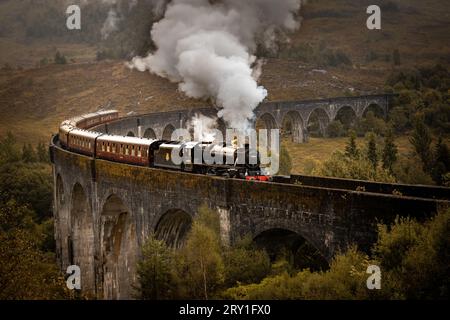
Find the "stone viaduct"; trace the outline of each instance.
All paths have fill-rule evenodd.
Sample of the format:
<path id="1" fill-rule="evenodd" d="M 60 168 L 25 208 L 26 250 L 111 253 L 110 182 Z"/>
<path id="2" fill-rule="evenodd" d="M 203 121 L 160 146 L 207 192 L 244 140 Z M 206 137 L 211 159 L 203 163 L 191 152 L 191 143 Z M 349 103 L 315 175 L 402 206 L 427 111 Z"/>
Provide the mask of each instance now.
<path id="1" fill-rule="evenodd" d="M 129 165 L 92 158 L 70 152 L 61 148 L 55 135 L 50 146 L 54 180 L 54 213 L 58 259 L 64 271 L 68 265 L 76 264 L 81 267 L 82 291 L 94 297 L 108 299 L 129 299 L 134 297 L 133 287 L 136 283 L 136 263 L 140 256 L 140 248 L 152 233 L 173 247 L 180 247 L 200 206 L 205 205 L 217 212 L 220 218 L 221 237 L 224 244 L 230 244 L 247 234 L 255 238 L 273 230 L 283 230 L 289 234 L 293 234 L 312 245 L 329 261 L 337 251 L 354 243 L 366 251 L 376 239 L 376 226 L 378 222 L 392 222 L 396 216 L 412 216 L 421 219 L 432 215 L 449 204 L 449 189 L 437 187 L 398 185 L 349 180 L 301 176 L 275 177 L 273 182 L 267 183 L 192 174 Z M 153 123 L 147 122 L 151 117 L 131 117 L 103 126 L 105 130 L 126 133 L 130 130 L 141 130 L 151 124 L 156 135 L 160 136 L 164 131 L 162 125 L 157 126 L 159 121 L 175 126 L 184 124 L 180 113 L 168 113 L 166 119 L 159 113 Z M 281 117 L 275 109 L 272 113 L 277 124 Z M 360 106 L 356 109 L 361 114 L 364 108 Z"/>
<path id="2" fill-rule="evenodd" d="M 340 112 L 348 111 L 355 118 L 362 118 L 367 110 L 373 110 L 386 117 L 393 95 L 369 95 L 354 97 L 342 97 L 329 99 L 287 102 L 270 102 L 261 104 L 255 111 L 254 124 L 259 123 L 267 129 L 285 129 L 287 123 L 290 123 L 289 128 L 294 142 L 300 143 L 308 140 L 308 127 L 314 115 L 319 124 L 321 133 L 325 133 L 327 125 L 337 117 Z M 200 109 L 187 110 L 131 116 L 97 128 L 98 131 L 124 135 L 152 138 L 165 139 L 169 140 L 173 131 L 178 128 L 186 128 L 189 120 L 196 114 L 200 114 L 211 117 L 216 116 L 217 112 L 214 108 L 198 108 Z M 219 121 L 219 129 L 224 131 L 225 125 Z"/>

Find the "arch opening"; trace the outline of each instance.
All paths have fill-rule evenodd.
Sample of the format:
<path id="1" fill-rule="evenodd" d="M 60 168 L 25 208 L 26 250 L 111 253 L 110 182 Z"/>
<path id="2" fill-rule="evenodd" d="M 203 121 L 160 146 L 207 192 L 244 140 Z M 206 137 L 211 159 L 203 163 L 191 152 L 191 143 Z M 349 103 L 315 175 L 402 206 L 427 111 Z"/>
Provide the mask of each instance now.
<path id="1" fill-rule="evenodd" d="M 281 133 L 282 137 L 290 140 L 296 143 L 301 143 L 305 141 L 304 136 L 303 121 L 299 113 L 295 111 L 289 111 L 285 116 L 282 122 Z"/>
<path id="2" fill-rule="evenodd" d="M 127 134 L 128 137 L 135 137 L 135 134 L 131 131 L 130 130 Z"/>
<path id="3" fill-rule="evenodd" d="M 149 139 L 157 139 L 155 131 L 151 128 L 149 128 L 145 130 L 144 135 L 143 137 Z"/>
<path id="4" fill-rule="evenodd" d="M 103 275 L 103 296 L 107 299 L 122 299 L 131 297 L 133 295 L 132 288 L 137 282 L 135 269 L 137 260 L 137 250 L 136 229 L 129 212 L 119 197 L 115 195 L 111 195 L 107 199 L 102 209 L 101 216 L 101 244 Z"/>
<path id="5" fill-rule="evenodd" d="M 356 126 L 358 122 L 356 113 L 352 107 L 348 106 L 343 106 L 343 107 L 339 109 L 334 120 L 335 121 L 339 121 L 342 125 L 344 131 L 347 132 L 351 129 L 355 129 Z"/>
<path id="6" fill-rule="evenodd" d="M 265 113 L 260 117 L 256 120 L 255 127 L 257 131 L 259 137 L 259 130 L 264 129 L 268 130 L 267 135 L 267 140 L 268 146 L 271 146 L 272 144 L 271 138 L 271 134 L 270 130 L 274 129 L 278 129 L 278 126 L 275 119 L 271 114 L 267 113 Z"/>
<path id="7" fill-rule="evenodd" d="M 70 235 L 67 240 L 68 244 L 68 260 L 71 265 L 79 265 L 81 272 L 81 279 L 83 279 L 82 291 L 89 295 L 95 295 L 95 279 L 94 256 L 95 252 L 94 245 L 94 222 L 89 202 L 84 189 L 79 183 L 76 183 L 72 192 L 70 218 L 71 216 L 71 230 Z"/>
<path id="8" fill-rule="evenodd" d="M 172 137 L 173 132 L 175 131 L 175 127 L 173 125 L 169 124 L 164 128 L 163 134 L 162 137 L 163 141 L 164 140 L 170 141 Z"/>
<path id="9" fill-rule="evenodd" d="M 160 219 L 157 224 L 155 228 L 155 238 L 159 240 L 163 240 L 169 247 L 177 249 L 181 248 L 184 244 L 188 233 L 191 227 L 192 223 L 192 219 L 190 215 L 184 211 L 180 209 L 173 209 L 166 212 Z"/>
<path id="10" fill-rule="evenodd" d="M 330 120 L 328 114 L 322 108 L 318 108 L 314 110 L 313 110 L 308 119 L 307 126 L 307 130 L 309 135 L 313 137 L 326 137 L 327 135 L 327 129 L 330 122 Z"/>
<path id="11" fill-rule="evenodd" d="M 374 116 L 381 119 L 384 119 L 386 115 L 384 110 L 379 104 L 373 103 L 371 104 L 370 104 L 364 109 L 363 116 L 365 118 L 369 112 L 373 113 Z"/>
<path id="12" fill-rule="evenodd" d="M 274 228 L 262 232 L 256 236 L 253 240 L 257 247 L 266 250 L 272 262 L 281 259 L 285 259 L 296 269 L 303 269 L 308 268 L 315 271 L 324 270 L 328 269 L 329 266 L 327 261 L 323 255 L 311 244 L 299 234 L 289 230 L 280 228 Z"/>

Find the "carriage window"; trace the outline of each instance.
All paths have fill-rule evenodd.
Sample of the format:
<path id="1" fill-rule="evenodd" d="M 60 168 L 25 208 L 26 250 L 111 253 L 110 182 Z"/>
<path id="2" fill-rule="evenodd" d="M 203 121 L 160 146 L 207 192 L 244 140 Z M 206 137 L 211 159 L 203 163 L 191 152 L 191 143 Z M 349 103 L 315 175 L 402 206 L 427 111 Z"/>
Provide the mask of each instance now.
<path id="1" fill-rule="evenodd" d="M 88 148 L 91 149 L 91 142 L 88 143 Z"/>
<path id="2" fill-rule="evenodd" d="M 104 153 L 105 150 L 105 146 L 103 142 L 102 144 L 102 148 L 101 148 Z"/>
<path id="3" fill-rule="evenodd" d="M 128 144 L 125 149 L 125 154 L 128 155 L 129 155 L 129 153 Z"/>
<path id="4" fill-rule="evenodd" d="M 136 147 L 132 146 L 131 155 L 134 156 L 135 156 L 135 148 Z"/>
<path id="5" fill-rule="evenodd" d="M 116 153 L 116 146 L 114 143 L 112 146 L 112 152 L 115 153 Z"/>

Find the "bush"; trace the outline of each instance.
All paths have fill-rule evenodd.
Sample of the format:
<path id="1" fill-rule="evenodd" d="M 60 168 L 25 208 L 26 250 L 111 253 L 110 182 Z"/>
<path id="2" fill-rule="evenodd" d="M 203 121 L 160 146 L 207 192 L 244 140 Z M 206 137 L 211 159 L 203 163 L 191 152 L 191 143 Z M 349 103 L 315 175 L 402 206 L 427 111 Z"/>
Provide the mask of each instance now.
<path id="1" fill-rule="evenodd" d="M 333 138 L 337 137 L 341 137 L 345 135 L 345 132 L 343 124 L 338 120 L 333 120 L 329 125 L 327 129 L 327 133 L 329 137 Z"/>
<path id="2" fill-rule="evenodd" d="M 379 234 L 377 242 L 373 247 L 372 258 L 352 247 L 333 258 L 330 269 L 325 272 L 312 272 L 307 269 L 291 275 L 286 272 L 279 275 L 268 277 L 258 284 L 240 285 L 225 291 L 224 296 L 229 299 L 337 299 L 341 300 L 360 299 L 437 299 L 448 300 L 450 295 L 450 236 L 450 210 L 440 213 L 429 221 L 422 224 L 407 218 L 399 219 L 389 228 L 385 225 L 379 225 Z M 369 265 L 378 265 L 381 270 L 381 290 L 368 290 L 366 284 L 368 277 L 366 270 Z"/>

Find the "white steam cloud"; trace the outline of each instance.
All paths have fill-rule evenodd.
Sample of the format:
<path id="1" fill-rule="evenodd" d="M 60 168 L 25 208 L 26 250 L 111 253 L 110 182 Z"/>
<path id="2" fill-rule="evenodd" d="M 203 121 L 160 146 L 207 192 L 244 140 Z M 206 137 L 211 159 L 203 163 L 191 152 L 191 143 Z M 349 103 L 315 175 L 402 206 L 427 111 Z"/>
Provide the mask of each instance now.
<path id="1" fill-rule="evenodd" d="M 221 109 L 217 115 L 224 119 L 229 127 L 244 131 L 249 128 L 250 122 L 254 115 L 253 110 L 267 97 L 267 90 L 257 84 L 257 79 L 260 73 L 261 65 L 254 55 L 259 44 L 268 48 L 274 48 L 277 33 L 296 30 L 300 25 L 297 14 L 301 6 L 301 0 L 172 0 L 166 7 L 164 18 L 153 25 L 151 36 L 158 49 L 146 57 L 135 57 L 129 65 L 141 71 L 146 70 L 179 83 L 179 88 L 189 96 L 196 98 L 212 98 Z"/>
<path id="2" fill-rule="evenodd" d="M 188 128 L 193 129 L 194 137 L 194 141 L 210 142 L 214 141 L 216 137 L 215 136 L 216 131 L 217 127 L 217 118 L 212 118 L 197 114 L 188 122 Z"/>

